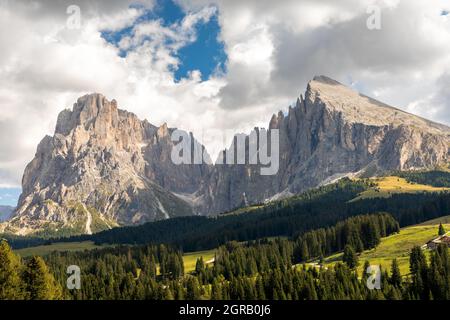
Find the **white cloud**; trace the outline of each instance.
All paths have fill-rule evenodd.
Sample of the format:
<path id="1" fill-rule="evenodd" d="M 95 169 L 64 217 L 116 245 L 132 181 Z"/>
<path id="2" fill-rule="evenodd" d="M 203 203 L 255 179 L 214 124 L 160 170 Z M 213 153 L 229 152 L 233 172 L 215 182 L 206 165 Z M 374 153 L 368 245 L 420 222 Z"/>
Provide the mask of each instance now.
<path id="1" fill-rule="evenodd" d="M 280 108 L 286 108 L 286 104 L 303 91 L 307 82 L 315 75 L 324 73 L 379 99 L 396 106 L 436 120 L 450 124 L 450 114 L 448 98 L 449 88 L 441 85 L 443 75 L 450 71 L 450 19 L 440 13 L 450 7 L 450 1 L 393 0 L 339 1 L 288 0 L 280 2 L 261 0 L 238 1 L 212 0 L 218 7 L 223 40 L 229 57 L 228 72 L 225 77 L 226 85 L 220 90 L 221 108 L 228 110 L 255 109 L 254 118 L 261 114 L 273 112 Z M 378 5 L 381 9 L 382 30 L 369 30 L 366 25 L 368 17 L 367 8 L 372 5 Z M 201 7 L 210 0 L 179 1 L 187 10 Z"/>
<path id="2" fill-rule="evenodd" d="M 69 31 L 66 27 L 66 9 L 69 4 L 53 7 L 53 2 L 41 1 L 32 6 L 19 2 L 1 4 L 0 41 L 2 49 L 0 53 L 0 185 L 11 186 L 19 184 L 24 167 L 32 158 L 38 143 L 45 134 L 52 134 L 58 113 L 65 108 L 71 107 L 78 97 L 90 92 L 101 92 L 111 99 L 116 98 L 122 107 L 152 121 L 156 125 L 166 122 L 174 126 L 184 127 L 193 130 L 200 119 L 211 120 L 214 108 L 218 103 L 214 97 L 222 84 L 222 80 L 213 78 L 209 81 L 201 83 L 198 73 L 193 72 L 190 78 L 175 84 L 170 67 L 177 66 L 179 62 L 175 56 L 176 50 L 195 39 L 194 24 L 208 20 L 215 12 L 213 6 L 189 14 L 180 24 L 164 28 L 159 21 L 139 24 L 134 28 L 133 47 L 125 59 L 119 56 L 119 49 L 105 41 L 101 36 L 101 29 L 118 30 L 122 27 L 131 25 L 142 9 L 128 7 L 129 3 L 116 1 L 98 2 L 98 8 L 89 1 L 80 4 L 82 15 L 82 29 Z M 171 39 L 170 46 L 164 45 L 167 39 Z M 8 28 L 12 28 L 15 32 L 7 32 Z"/>
<path id="3" fill-rule="evenodd" d="M 31 160 L 37 144 L 44 135 L 52 133 L 58 112 L 72 105 L 76 98 L 88 92 L 101 92 L 111 99 L 115 97 L 120 106 L 157 125 L 167 122 L 171 126 L 196 131 L 203 129 L 233 129 L 238 132 L 248 131 L 252 127 L 266 125 L 272 113 L 286 108 L 295 97 L 304 91 L 307 81 L 317 74 L 326 74 L 391 104 L 434 119 L 450 123 L 449 101 L 450 47 L 450 18 L 439 13 L 450 8 L 450 0 L 393 0 L 387 1 L 361 0 L 287 0 L 283 1 L 261 0 L 234 1 L 224 0 L 187 0 L 180 3 L 188 14 L 184 20 L 168 27 L 159 20 L 133 24 L 145 7 L 128 7 L 133 1 L 77 1 L 82 11 L 82 29 L 69 31 L 66 27 L 66 9 L 73 1 L 0 1 L 0 172 L 0 185 L 18 185 L 25 163 Z M 193 71 L 189 78 L 175 83 L 172 70 L 180 64 L 175 51 L 196 39 L 195 24 L 209 20 L 218 10 L 221 35 L 228 56 L 227 73 L 215 75 L 202 83 L 199 72 Z M 119 30 L 126 26 L 133 26 L 132 35 L 121 40 L 119 49 L 101 38 L 100 30 Z M 366 29 L 367 7 L 375 3 L 382 7 L 382 29 L 377 32 Z M 208 141 L 209 148 L 218 151 L 217 142 Z M 151 8 L 155 1 L 140 1 L 147 8 Z M 128 51 L 125 58 L 119 57 L 120 49 Z"/>

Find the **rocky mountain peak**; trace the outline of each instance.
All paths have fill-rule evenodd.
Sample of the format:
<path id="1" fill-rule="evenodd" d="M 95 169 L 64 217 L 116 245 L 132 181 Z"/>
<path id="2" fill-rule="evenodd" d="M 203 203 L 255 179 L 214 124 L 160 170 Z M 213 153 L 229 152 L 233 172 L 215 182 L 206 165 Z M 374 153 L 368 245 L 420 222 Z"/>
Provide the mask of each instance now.
<path id="1" fill-rule="evenodd" d="M 385 125 L 414 127 L 436 134 L 446 134 L 450 133 L 450 128 L 444 125 L 433 122 L 388 105 L 372 98 L 366 96 L 332 79 L 325 76 L 316 76 L 313 80 L 309 82 L 306 94 L 306 98 L 311 105 L 315 105 L 319 104 L 324 106 L 331 112 L 340 113 L 345 120 L 351 123 L 358 123 L 377 126 Z"/>
<path id="2" fill-rule="evenodd" d="M 210 165 L 209 156 L 205 153 L 206 163 L 175 165 L 170 159 L 173 143 L 170 138 L 171 128 L 166 124 L 155 126 L 131 113 L 120 109 L 115 100 L 110 101 L 100 94 L 85 95 L 77 100 L 72 109 L 62 111 L 58 118 L 54 136 L 46 136 L 39 145 L 35 157 L 26 168 L 23 177 L 23 191 L 16 210 L 9 223 L 0 225 L 0 229 L 22 234 L 45 230 L 69 230 L 73 233 L 89 233 L 119 225 L 127 225 L 191 214 L 217 214 L 244 204 L 252 204 L 281 198 L 298 193 L 344 176 L 375 175 L 394 170 L 408 170 L 434 167 L 449 162 L 450 129 L 446 126 L 432 122 L 392 107 L 363 95 L 325 76 L 318 76 L 309 82 L 304 98 L 300 96 L 295 105 L 285 113 L 273 114 L 268 129 L 279 129 L 279 169 L 275 175 L 265 176 L 260 174 L 263 164 Z M 267 132 L 255 127 L 254 133 Z M 205 149 L 194 139 L 193 143 L 200 146 L 197 150 Z M 248 150 L 249 137 L 245 137 Z"/>
<path id="3" fill-rule="evenodd" d="M 87 130 L 90 121 L 91 122 L 98 117 L 103 108 L 107 108 L 111 109 L 112 105 L 108 102 L 104 96 L 100 94 L 90 94 L 79 98 L 73 106 L 72 110 L 68 109 L 64 110 L 59 114 L 55 131 L 56 134 L 61 134 L 66 135 L 77 126 L 85 126 Z"/>
<path id="4" fill-rule="evenodd" d="M 147 121 L 141 121 L 135 114 L 119 109 L 116 100 L 109 101 L 103 95 L 95 93 L 80 97 L 70 110 L 64 110 L 59 114 L 54 136 L 46 136 L 39 144 L 35 157 L 26 167 L 23 178 L 23 192 L 19 200 L 19 204 L 10 222 L 2 228 L 24 235 L 48 228 L 54 230 L 69 229 L 71 233 L 89 233 L 122 225 L 136 224 L 183 215 L 195 214 L 193 207 L 188 203 L 189 197 L 180 197 L 175 192 L 190 194 L 196 192 L 209 172 L 208 165 L 176 166 L 170 162 L 170 156 L 173 145 L 169 134 L 171 130 L 165 123 L 158 128 Z"/>
<path id="5" fill-rule="evenodd" d="M 317 75 L 315 76 L 314 76 L 312 81 L 321 83 L 325 84 L 332 85 L 342 86 L 343 85 L 339 82 L 333 79 L 323 75 Z"/>
<path id="6" fill-rule="evenodd" d="M 301 95 L 294 107 L 289 108 L 287 116 L 282 113 L 274 114 L 269 123 L 269 129 L 279 129 L 280 140 L 279 145 L 279 170 L 277 175 L 266 177 L 255 174 L 260 169 L 258 165 L 215 167 L 212 176 L 212 181 L 219 181 L 210 198 L 208 212 L 218 212 L 236 207 L 241 203 L 242 195 L 244 191 L 250 204 L 259 203 L 292 195 L 317 186 L 327 181 L 331 181 L 347 176 L 369 176 L 381 174 L 394 170 L 413 170 L 423 168 L 432 168 L 449 160 L 450 131 L 449 127 L 426 120 L 363 95 L 326 76 L 317 76 L 309 82 L 304 99 Z"/>

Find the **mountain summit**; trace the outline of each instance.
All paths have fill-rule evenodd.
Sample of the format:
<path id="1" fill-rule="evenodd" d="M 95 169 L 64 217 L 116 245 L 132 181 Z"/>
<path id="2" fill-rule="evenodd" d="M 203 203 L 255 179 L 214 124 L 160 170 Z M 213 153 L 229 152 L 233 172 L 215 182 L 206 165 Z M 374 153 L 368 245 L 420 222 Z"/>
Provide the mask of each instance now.
<path id="1" fill-rule="evenodd" d="M 360 94 L 334 80 L 324 76 L 318 76 L 308 83 L 305 96 L 298 99 L 295 106 L 289 108 L 287 115 L 281 112 L 272 116 L 268 130 L 278 129 L 280 137 L 280 160 L 279 171 L 276 176 L 260 176 L 253 166 L 215 166 L 208 187 L 213 190 L 208 194 L 208 212 L 218 212 L 239 206 L 244 191 L 249 203 L 260 203 L 267 200 L 273 200 L 292 195 L 346 176 L 371 176 L 388 172 L 392 170 L 410 170 L 434 167 L 449 161 L 450 128 L 402 111 Z"/>
<path id="2" fill-rule="evenodd" d="M 207 177 L 209 169 L 208 165 L 178 166 L 170 162 L 170 155 L 173 145 L 171 138 L 172 129 L 168 128 L 165 124 L 160 127 L 153 126 L 147 121 L 140 121 L 136 115 L 119 109 L 115 100 L 109 101 L 100 94 L 91 94 L 79 98 L 71 110 L 62 111 L 59 115 L 54 136 L 47 136 L 40 142 L 35 157 L 25 170 L 23 178 L 23 191 L 14 215 L 7 225 L 6 230 L 21 234 L 50 230 L 62 233 L 90 233 L 120 225 L 140 224 L 145 222 L 184 215 L 191 215 L 195 212 L 183 199 L 168 191 L 193 193 L 197 190 L 200 181 Z"/>
<path id="3" fill-rule="evenodd" d="M 169 158 L 174 145 L 170 137 L 173 130 L 165 125 L 157 127 L 145 120 L 141 121 L 133 114 L 119 109 L 115 100 L 109 101 L 99 93 L 80 97 L 71 110 L 65 110 L 59 115 L 54 136 L 44 138 L 39 145 L 35 157 L 25 170 L 23 181 L 23 193 L 13 217 L 1 229 L 19 234 L 28 234 L 48 230 L 72 233 L 90 233 L 120 225 L 140 224 L 145 222 L 179 216 L 197 214 L 212 215 L 237 207 L 244 201 L 249 204 L 286 197 L 346 176 L 372 176 L 394 170 L 410 170 L 434 167 L 449 161 L 450 128 L 402 111 L 360 94 L 330 78 L 320 75 L 309 82 L 306 92 L 285 115 L 281 112 L 273 116 L 269 124 L 268 131 L 279 129 L 280 145 L 279 171 L 275 176 L 263 176 L 259 174 L 261 166 L 252 164 L 236 165 L 174 165 Z"/>

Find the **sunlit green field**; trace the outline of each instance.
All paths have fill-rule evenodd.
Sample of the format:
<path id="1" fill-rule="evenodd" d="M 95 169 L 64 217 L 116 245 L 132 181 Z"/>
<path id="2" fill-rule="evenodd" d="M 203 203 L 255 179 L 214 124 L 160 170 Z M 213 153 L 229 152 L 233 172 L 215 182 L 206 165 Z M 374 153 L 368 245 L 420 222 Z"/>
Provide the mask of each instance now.
<path id="1" fill-rule="evenodd" d="M 44 256 L 49 254 L 55 251 L 63 252 L 64 251 L 79 251 L 90 250 L 105 247 L 103 246 L 99 246 L 95 245 L 93 241 L 88 241 L 84 242 L 80 242 L 60 243 L 56 243 L 49 245 L 40 246 L 21 249 L 14 251 L 22 257 L 39 256 Z"/>
<path id="2" fill-rule="evenodd" d="M 203 257 L 203 261 L 206 263 L 212 263 L 215 256 L 215 250 L 210 250 L 206 251 L 200 251 L 191 253 L 187 253 L 183 255 L 184 267 L 186 274 L 195 270 L 196 263 L 198 258 Z"/>
<path id="3" fill-rule="evenodd" d="M 415 246 L 421 246 L 438 236 L 438 228 L 440 220 L 444 222 L 450 220 L 450 217 L 445 217 L 433 220 L 433 224 L 426 223 L 401 229 L 400 233 L 382 239 L 380 244 L 377 248 L 362 252 L 359 257 L 359 265 L 358 272 L 361 274 L 364 262 L 369 261 L 371 265 L 379 265 L 389 270 L 393 259 L 396 258 L 399 264 L 402 275 L 407 275 L 409 272 L 409 251 Z M 325 265 L 331 266 L 338 261 L 342 261 L 342 252 L 328 257 L 325 260 Z M 444 226 L 446 230 L 450 230 L 450 224 L 446 223 Z M 429 252 L 427 249 L 426 253 L 428 256 Z"/>
<path id="4" fill-rule="evenodd" d="M 413 183 L 408 182 L 406 179 L 394 176 L 390 176 L 388 177 L 384 177 L 371 179 L 376 185 L 376 187 L 369 188 L 369 189 L 363 192 L 356 198 L 353 201 L 366 198 L 389 197 L 393 194 L 400 193 L 406 193 L 429 192 L 437 192 L 446 191 L 450 190 L 449 188 L 445 188 L 435 187 L 428 185 Z"/>
<path id="5" fill-rule="evenodd" d="M 68 252 L 80 251 L 104 248 L 106 246 L 100 246 L 96 245 L 91 241 L 84 242 L 58 243 L 21 249 L 14 251 L 19 255 L 24 258 L 34 256 L 44 256 L 49 254 L 55 251 L 61 252 L 70 251 Z M 185 272 L 187 273 L 191 272 L 195 270 L 196 263 L 198 258 L 203 257 L 204 263 L 212 263 L 215 255 L 215 250 L 210 250 L 206 251 L 200 251 L 191 253 L 187 253 L 183 256 Z"/>
<path id="6" fill-rule="evenodd" d="M 409 274 L 409 253 L 412 247 L 417 246 L 422 246 L 438 236 L 438 225 L 442 222 L 446 230 L 450 231 L 450 216 L 447 216 L 425 222 L 419 225 L 409 227 L 401 229 L 400 233 L 382 239 L 380 244 L 377 248 L 363 252 L 359 256 L 360 265 L 358 270 L 361 275 L 364 262 L 369 261 L 372 265 L 376 264 L 389 269 L 393 259 L 396 257 L 401 271 L 403 275 Z M 45 246 L 40 246 L 16 250 L 16 253 L 23 257 L 29 257 L 35 255 L 44 256 L 49 254 L 54 251 L 79 251 L 96 249 L 106 247 L 94 245 L 94 242 L 86 241 L 87 242 L 57 243 Z M 196 263 L 198 258 L 202 257 L 206 264 L 211 264 L 214 260 L 216 250 L 210 250 L 183 254 L 185 272 L 188 273 L 195 270 Z M 339 253 L 325 258 L 325 266 L 331 266 L 337 262 L 342 260 L 342 253 Z M 429 254 L 427 249 L 427 255 Z"/>

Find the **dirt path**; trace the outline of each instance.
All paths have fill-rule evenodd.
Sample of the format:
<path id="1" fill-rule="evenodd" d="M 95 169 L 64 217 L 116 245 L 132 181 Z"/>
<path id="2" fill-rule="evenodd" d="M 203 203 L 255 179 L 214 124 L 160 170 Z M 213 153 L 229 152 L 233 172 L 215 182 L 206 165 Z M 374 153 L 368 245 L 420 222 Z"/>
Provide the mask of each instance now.
<path id="1" fill-rule="evenodd" d="M 85 230 L 88 235 L 92 235 L 91 225 L 92 223 L 92 216 L 91 214 L 84 204 L 83 205 L 84 211 L 85 211 L 87 215 L 87 219 L 86 223 Z"/>

